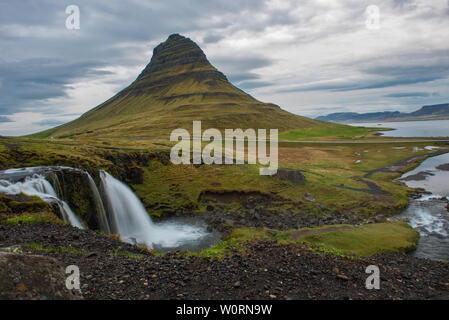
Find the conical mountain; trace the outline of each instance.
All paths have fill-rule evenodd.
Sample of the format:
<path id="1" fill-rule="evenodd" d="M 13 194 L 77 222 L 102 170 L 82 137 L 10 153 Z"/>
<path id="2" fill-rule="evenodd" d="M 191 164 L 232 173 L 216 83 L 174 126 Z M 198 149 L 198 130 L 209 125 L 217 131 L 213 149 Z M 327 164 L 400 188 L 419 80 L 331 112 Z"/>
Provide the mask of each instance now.
<path id="1" fill-rule="evenodd" d="M 216 128 L 221 130 L 228 128 L 279 129 L 279 132 L 296 129 L 325 125 L 323 122 L 306 118 L 289 113 L 272 104 L 262 103 L 230 83 L 224 75 L 211 65 L 201 48 L 193 41 L 178 34 L 173 34 L 164 42 L 160 44 L 154 49 L 151 61 L 132 84 L 105 102 L 87 112 L 74 121 L 36 135 L 56 138 L 89 133 L 89 136 L 114 137 L 125 137 L 168 138 L 172 129 L 181 128 L 191 130 L 193 120 L 202 120 L 202 128 Z"/>

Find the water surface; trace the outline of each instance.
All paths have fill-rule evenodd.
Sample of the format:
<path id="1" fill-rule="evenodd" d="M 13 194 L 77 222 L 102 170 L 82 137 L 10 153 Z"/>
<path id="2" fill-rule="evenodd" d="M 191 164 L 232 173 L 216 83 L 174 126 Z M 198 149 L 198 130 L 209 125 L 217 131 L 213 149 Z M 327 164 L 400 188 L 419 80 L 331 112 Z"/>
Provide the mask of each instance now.
<path id="1" fill-rule="evenodd" d="M 384 122 L 362 123 L 353 123 L 349 125 L 355 126 L 372 127 L 376 127 L 391 128 L 396 130 L 386 131 L 380 131 L 384 136 L 391 137 L 449 137 L 449 120 L 430 120 L 426 121 L 415 121 L 393 122 Z"/>
<path id="2" fill-rule="evenodd" d="M 415 188 L 424 188 L 429 194 L 424 195 L 417 199 L 411 199 L 410 204 L 397 218 L 402 219 L 407 219 L 410 225 L 420 233 L 420 238 L 417 250 L 412 253 L 414 256 L 438 260 L 442 259 L 449 260 L 449 214 L 448 210 L 449 188 L 449 171 L 437 169 L 438 165 L 449 163 L 449 153 L 426 159 L 420 166 L 403 175 L 400 179 L 410 187 Z"/>

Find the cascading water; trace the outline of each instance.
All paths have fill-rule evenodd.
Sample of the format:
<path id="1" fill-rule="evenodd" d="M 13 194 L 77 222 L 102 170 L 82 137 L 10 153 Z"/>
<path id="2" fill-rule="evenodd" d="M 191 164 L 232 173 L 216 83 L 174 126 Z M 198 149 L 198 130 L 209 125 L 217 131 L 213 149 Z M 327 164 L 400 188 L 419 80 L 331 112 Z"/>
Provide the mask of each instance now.
<path id="1" fill-rule="evenodd" d="M 104 171 L 100 171 L 100 175 L 110 211 L 113 220 L 112 224 L 114 232 L 119 234 L 124 241 L 133 243 L 144 244 L 151 248 L 155 245 L 163 247 L 178 247 L 183 243 L 196 240 L 206 235 L 205 229 L 197 226 L 167 222 L 158 224 L 153 223 L 143 205 L 130 188 Z"/>
<path id="2" fill-rule="evenodd" d="M 108 219 L 100 194 L 96 185 L 93 179 L 90 175 L 90 174 L 86 172 L 89 181 L 90 187 L 93 193 L 94 200 L 96 205 L 97 212 L 99 216 L 99 220 L 102 230 L 108 234 L 112 233 L 111 232 L 110 224 L 108 220 Z"/>
<path id="3" fill-rule="evenodd" d="M 409 187 L 425 189 L 429 193 L 415 199 L 411 199 L 409 206 L 396 219 L 407 219 L 410 225 L 420 233 L 420 238 L 417 250 L 412 254 L 418 257 L 433 259 L 449 259 L 449 213 L 447 208 L 449 199 L 449 171 L 438 169 L 440 165 L 449 163 L 449 153 L 427 159 L 416 168 L 402 176 L 399 180 L 404 181 Z"/>
<path id="4" fill-rule="evenodd" d="M 65 222 L 67 222 L 76 227 L 83 229 L 85 228 L 83 224 L 73 212 L 65 201 L 59 199 L 52 185 L 47 181 L 45 177 L 39 174 L 32 174 L 32 176 L 27 176 L 23 182 L 20 181 L 16 182 L 10 182 L 4 179 L 0 180 L 0 192 L 6 194 L 12 195 L 25 194 L 38 197 L 47 202 L 52 203 L 56 202 L 60 208 L 61 214 Z M 11 171 L 11 173 L 15 173 L 15 171 Z"/>
<path id="5" fill-rule="evenodd" d="M 187 223 L 174 220 L 160 223 L 153 223 L 143 205 L 130 188 L 104 171 L 100 171 L 102 193 L 100 193 L 93 179 L 87 171 L 68 167 L 29 167 L 31 168 L 11 169 L 0 172 L 0 192 L 11 195 L 25 194 L 36 196 L 49 203 L 57 203 L 64 221 L 84 230 L 85 225 L 71 209 L 68 203 L 64 200 L 63 189 L 57 173 L 66 170 L 78 172 L 87 176 L 95 205 L 97 218 L 101 230 L 108 234 L 113 233 L 119 234 L 123 241 L 134 244 L 143 244 L 150 248 L 157 247 L 161 249 L 169 249 L 174 248 L 178 249 L 187 248 L 191 249 L 205 247 L 210 245 L 218 240 L 217 234 L 208 233 L 204 224 L 199 225 L 191 222 Z"/>

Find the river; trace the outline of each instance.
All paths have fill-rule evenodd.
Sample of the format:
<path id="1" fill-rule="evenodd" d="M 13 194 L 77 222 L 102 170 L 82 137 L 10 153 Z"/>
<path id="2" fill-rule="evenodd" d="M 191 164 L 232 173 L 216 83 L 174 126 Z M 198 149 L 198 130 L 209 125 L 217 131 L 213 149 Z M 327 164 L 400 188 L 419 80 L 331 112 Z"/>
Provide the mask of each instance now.
<path id="1" fill-rule="evenodd" d="M 423 188 L 430 194 L 425 194 L 418 198 L 410 200 L 410 204 L 397 218 L 407 219 L 410 225 L 420 233 L 420 238 L 417 250 L 412 253 L 415 256 L 425 258 L 440 260 L 440 259 L 449 260 L 449 214 L 448 210 L 449 188 L 449 172 L 446 167 L 445 170 L 438 169 L 441 165 L 449 163 L 449 153 L 426 159 L 420 166 L 403 175 L 400 179 L 410 187 L 415 188 Z"/>
<path id="2" fill-rule="evenodd" d="M 449 260 L 449 214 L 448 210 L 449 188 L 449 168 L 442 168 L 441 165 L 449 164 L 449 154 L 442 155 L 428 158 L 415 169 L 405 174 L 399 179 L 412 188 L 423 188 L 427 193 L 418 198 L 411 198 L 409 206 L 396 218 L 401 219 L 406 219 L 412 227 L 416 229 L 420 234 L 420 238 L 417 249 L 411 254 L 418 257 L 439 260 Z M 355 124 L 351 124 L 355 126 L 378 127 L 384 127 L 396 129 L 391 131 L 381 131 L 385 136 L 396 137 L 449 137 L 449 120 L 433 120 L 427 121 L 386 122 Z"/>

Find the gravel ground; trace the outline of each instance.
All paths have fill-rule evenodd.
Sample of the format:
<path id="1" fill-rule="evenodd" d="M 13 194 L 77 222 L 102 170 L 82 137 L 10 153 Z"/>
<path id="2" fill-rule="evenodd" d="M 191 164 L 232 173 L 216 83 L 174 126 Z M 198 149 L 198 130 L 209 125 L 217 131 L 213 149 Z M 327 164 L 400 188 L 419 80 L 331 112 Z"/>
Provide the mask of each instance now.
<path id="1" fill-rule="evenodd" d="M 304 299 L 449 299 L 449 263 L 420 259 L 404 254 L 383 254 L 359 260 L 317 254 L 306 248 L 292 245 L 284 246 L 271 242 L 254 242 L 247 245 L 244 254 L 236 252 L 220 261 L 194 257 L 186 258 L 179 252 L 170 253 L 163 255 L 153 255 L 141 249 L 89 230 L 81 230 L 65 225 L 38 224 L 9 227 L 5 225 L 0 225 L 0 247 L 5 247 L 22 244 L 35 243 L 53 247 L 69 247 L 83 252 L 49 252 L 32 249 L 24 250 L 53 257 L 66 265 L 74 264 L 80 266 L 82 295 L 87 299 Z M 365 280 L 369 275 L 364 272 L 368 265 L 377 265 L 380 269 L 380 290 L 369 290 L 365 288 Z M 120 246 L 120 250 L 139 255 L 135 257 L 112 254 Z"/>

